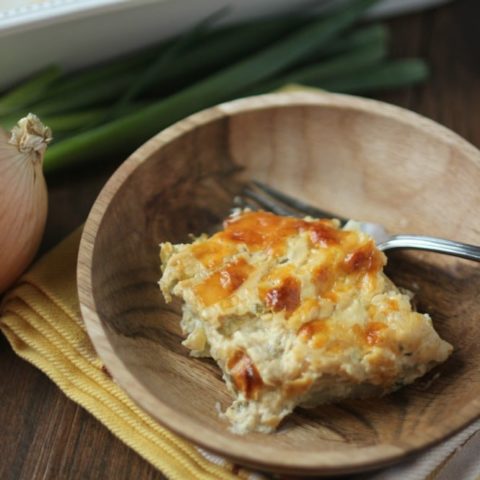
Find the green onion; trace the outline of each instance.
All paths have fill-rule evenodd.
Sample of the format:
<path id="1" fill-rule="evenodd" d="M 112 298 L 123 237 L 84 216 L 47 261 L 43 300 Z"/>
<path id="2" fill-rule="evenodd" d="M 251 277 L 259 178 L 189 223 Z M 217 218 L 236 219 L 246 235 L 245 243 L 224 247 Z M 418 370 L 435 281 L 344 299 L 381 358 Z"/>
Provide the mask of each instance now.
<path id="1" fill-rule="evenodd" d="M 58 133 L 63 133 L 82 129 L 92 124 L 95 124 L 105 113 L 105 109 L 92 109 L 90 110 L 78 112 L 62 114 L 55 116 L 48 117 L 48 116 L 42 118 L 43 123 L 51 128 L 57 137 Z"/>
<path id="2" fill-rule="evenodd" d="M 42 99 L 53 98 L 64 98 L 69 95 L 76 95 L 79 91 L 93 89 L 100 84 L 104 82 L 108 82 L 116 77 L 131 73 L 151 61 L 153 57 L 151 52 L 148 52 L 148 56 L 146 53 L 140 53 L 134 56 L 122 57 L 106 64 L 94 66 L 84 71 L 78 71 L 60 78 L 53 84 L 51 88 Z"/>
<path id="3" fill-rule="evenodd" d="M 341 10 L 308 25 L 275 44 L 205 79 L 182 91 L 137 112 L 60 142 L 50 147 L 45 158 L 44 167 L 48 172 L 57 167 L 69 165 L 89 158 L 93 153 L 98 157 L 112 156 L 125 150 L 133 148 L 160 130 L 191 113 L 231 98 L 238 92 L 279 72 L 307 57 L 330 41 L 356 21 L 376 0 L 355 0 Z"/>
<path id="4" fill-rule="evenodd" d="M 291 33 L 297 28 L 307 23 L 305 17 L 294 16 L 289 18 L 283 17 L 267 20 L 255 21 L 223 28 L 218 30 L 187 51 L 183 52 L 157 80 L 157 84 L 153 87 L 155 92 L 163 92 L 167 89 L 178 88 L 179 84 L 184 86 L 192 83 L 192 80 L 199 80 L 231 62 L 232 58 L 241 58 L 278 40 L 284 35 Z"/>
<path id="5" fill-rule="evenodd" d="M 125 90 L 135 77 L 134 73 L 116 76 L 107 82 L 100 83 L 93 85 L 88 85 L 88 88 L 78 89 L 76 92 L 69 95 L 64 94 L 48 98 L 31 106 L 32 111 L 40 116 L 44 116 L 61 113 L 80 108 L 84 108 L 102 104 L 107 101 L 115 98 Z"/>
<path id="6" fill-rule="evenodd" d="M 98 123 L 105 116 L 106 112 L 105 108 L 94 109 L 83 111 L 63 114 L 52 116 L 46 116 L 41 118 L 42 123 L 52 129 L 54 133 L 54 140 L 62 137 L 65 133 L 69 133 L 87 128 Z M 23 112 L 21 113 L 2 118 L 1 126 L 7 131 L 11 130 L 21 117 L 28 115 L 28 112 Z"/>
<path id="7" fill-rule="evenodd" d="M 73 132 L 94 126 L 104 119 L 109 110 L 109 106 L 100 108 L 76 111 L 55 115 L 51 115 L 41 116 L 42 123 L 51 128 L 55 135 L 53 139 L 57 140 L 59 133 L 63 134 L 67 132 Z M 1 126 L 6 130 L 10 130 L 17 123 L 19 119 L 27 115 L 28 111 L 23 111 L 1 118 Z M 146 104 L 135 104 L 130 107 L 130 112 L 140 109 Z"/>
<path id="8" fill-rule="evenodd" d="M 168 70 L 169 66 L 174 63 L 179 54 L 192 44 L 198 41 L 211 25 L 226 13 L 226 8 L 222 9 L 210 15 L 191 30 L 174 42 L 167 48 L 152 62 L 147 67 L 141 75 L 132 82 L 115 105 L 110 116 L 115 117 L 124 110 L 127 105 L 138 96 L 161 76 L 163 72 Z"/>
<path id="9" fill-rule="evenodd" d="M 405 59 L 389 61 L 384 63 L 367 69 L 363 69 L 351 74 L 316 82 L 310 82 L 306 85 L 316 86 L 327 90 L 344 93 L 362 93 L 385 89 L 391 89 L 413 85 L 425 80 L 428 76 L 429 70 L 425 62 L 419 59 Z"/>
<path id="10" fill-rule="evenodd" d="M 30 78 L 19 86 L 0 98 L 0 116 L 7 115 L 21 109 L 28 107 L 34 102 L 42 97 L 47 89 L 52 83 L 56 79 L 60 76 L 61 72 L 60 68 L 55 66 L 51 66 Z"/>
<path id="11" fill-rule="evenodd" d="M 340 38 L 328 45 L 324 50 L 319 52 L 322 57 L 326 55 L 330 56 L 334 55 L 376 43 L 379 44 L 387 45 L 389 37 L 388 30 L 384 25 L 376 24 L 354 30 L 344 37 Z"/>
<path id="12" fill-rule="evenodd" d="M 319 84 L 325 79 L 354 75 L 356 71 L 378 64 L 381 60 L 385 58 L 387 52 L 385 44 L 376 42 L 354 50 L 323 61 L 317 64 L 307 66 L 285 75 L 266 82 L 259 86 L 245 92 L 245 96 L 263 93 L 267 93 L 278 89 L 284 85 L 293 83 L 309 85 L 310 84 Z"/>
<path id="13" fill-rule="evenodd" d="M 157 58 L 162 58 L 173 50 L 179 55 L 168 55 L 168 61 L 161 61 L 162 68 L 156 67 L 149 70 L 148 81 L 142 80 L 140 88 L 136 87 L 133 95 L 129 94 L 128 98 L 137 96 L 137 90 L 144 90 L 145 86 L 154 83 L 155 92 L 164 94 L 165 88 L 191 83 L 192 79 L 200 78 L 210 71 L 228 63 L 233 58 L 238 58 L 256 49 L 261 48 L 306 22 L 305 17 L 293 16 L 263 20 L 258 20 L 221 28 L 210 32 L 202 32 L 202 42 L 198 41 L 183 52 L 179 52 L 174 47 L 176 41 L 166 41 L 161 44 L 118 59 L 104 65 L 58 79 L 54 84 L 51 93 L 45 92 L 41 101 L 32 107 L 39 115 L 46 116 L 55 115 L 81 108 L 93 107 L 125 93 L 132 84 L 139 81 L 138 73 Z M 117 105 L 109 117 L 115 118 L 124 112 L 123 105 L 127 102 L 123 101 L 121 108 Z M 192 43 L 192 36 L 189 36 L 189 43 Z M 2 124 L 9 123 L 2 119 Z"/>

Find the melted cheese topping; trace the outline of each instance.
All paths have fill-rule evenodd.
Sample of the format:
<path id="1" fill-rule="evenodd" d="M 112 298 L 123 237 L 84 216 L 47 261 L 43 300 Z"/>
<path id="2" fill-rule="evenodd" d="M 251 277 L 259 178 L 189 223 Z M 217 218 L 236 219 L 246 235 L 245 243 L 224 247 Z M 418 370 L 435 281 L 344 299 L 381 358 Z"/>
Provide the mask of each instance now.
<path id="1" fill-rule="evenodd" d="M 400 292 L 382 273 L 387 258 L 376 247 L 372 239 L 349 224 L 340 230 L 338 221 L 321 219 L 282 217 L 266 212 L 245 211 L 226 219 L 223 230 L 208 238 L 203 236 L 190 245 L 161 244 L 162 276 L 160 286 L 168 302 L 174 294 L 185 301 L 182 327 L 187 337 L 184 343 L 195 356 L 212 356 L 223 370 L 227 385 L 236 399 L 226 413 L 236 432 L 270 431 L 298 404 L 316 404 L 348 397 L 383 394 L 412 381 L 436 364 L 445 360 L 451 352 L 451 346 L 438 337 L 428 316 L 413 312 L 408 297 Z"/>

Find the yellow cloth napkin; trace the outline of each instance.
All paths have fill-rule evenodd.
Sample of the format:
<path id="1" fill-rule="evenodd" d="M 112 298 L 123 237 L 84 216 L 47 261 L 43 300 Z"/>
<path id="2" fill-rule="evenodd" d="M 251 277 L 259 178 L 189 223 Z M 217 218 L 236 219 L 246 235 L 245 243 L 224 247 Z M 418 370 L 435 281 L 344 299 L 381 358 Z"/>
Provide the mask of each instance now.
<path id="1" fill-rule="evenodd" d="M 37 262 L 4 299 L 0 309 L 0 327 L 17 354 L 43 371 L 58 385 L 67 396 L 82 406 L 93 415 L 121 440 L 171 479 L 266 479 L 263 475 L 242 469 L 220 457 L 211 454 L 195 447 L 164 428 L 136 406 L 112 380 L 93 349 L 80 316 L 76 287 L 76 264 L 80 234 L 78 230 Z M 378 472 L 359 475 L 356 480 L 449 480 L 456 477 L 465 480 L 480 480 L 480 419 L 453 437 L 439 445 L 400 464 Z"/>
<path id="2" fill-rule="evenodd" d="M 112 381 L 92 347 L 81 319 L 76 290 L 75 273 L 80 231 L 76 231 L 48 254 L 41 258 L 4 299 L 1 309 L 0 327 L 17 354 L 40 369 L 54 381 L 67 396 L 90 412 L 114 434 L 171 479 L 228 479 L 249 478 L 249 473 L 222 459 L 215 459 L 219 464 L 210 461 L 198 450 L 163 427 L 136 406 L 122 390 Z"/>

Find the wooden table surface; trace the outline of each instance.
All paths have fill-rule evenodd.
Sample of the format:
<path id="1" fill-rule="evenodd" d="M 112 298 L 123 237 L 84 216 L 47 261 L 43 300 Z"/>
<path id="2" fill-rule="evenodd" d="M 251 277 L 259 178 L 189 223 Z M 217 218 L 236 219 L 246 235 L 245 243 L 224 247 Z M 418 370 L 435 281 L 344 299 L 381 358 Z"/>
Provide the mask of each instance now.
<path id="1" fill-rule="evenodd" d="M 0 480 L 74 479 L 159 479 L 164 477 L 139 456 L 124 445 L 88 413 L 71 401 L 41 372 L 14 354 L 4 337 L 0 335 Z M 453 3 L 430 11 L 397 18 L 387 22 L 391 26 L 394 54 L 398 56 L 421 56 L 428 61 L 432 69 L 432 77 L 425 86 L 377 95 L 377 98 L 414 110 L 445 125 L 480 148 L 480 34 L 478 26 L 480 7 L 478 0 L 457 0 Z M 114 166 L 102 166 L 93 174 L 66 174 L 50 181 L 50 211 L 42 251 L 46 250 L 84 221 L 97 194 L 108 177 L 114 170 Z"/>

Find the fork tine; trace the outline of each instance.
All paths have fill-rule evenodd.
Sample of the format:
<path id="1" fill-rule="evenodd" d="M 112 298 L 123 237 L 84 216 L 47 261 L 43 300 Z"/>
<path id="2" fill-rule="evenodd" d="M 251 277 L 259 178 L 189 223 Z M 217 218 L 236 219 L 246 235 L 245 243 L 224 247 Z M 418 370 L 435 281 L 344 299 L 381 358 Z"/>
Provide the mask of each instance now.
<path id="1" fill-rule="evenodd" d="M 266 210 L 282 216 L 298 216 L 298 212 L 291 209 L 284 208 L 278 201 L 272 199 L 263 193 L 258 193 L 246 187 L 243 191 L 244 196 L 255 201 L 260 207 Z"/>
<path id="2" fill-rule="evenodd" d="M 244 208 L 248 208 L 254 211 L 258 209 L 258 205 L 253 202 L 249 199 L 241 196 L 235 196 L 233 200 L 233 203 L 234 207 L 244 209 Z"/>
<path id="3" fill-rule="evenodd" d="M 319 218 L 338 218 L 342 223 L 346 223 L 347 219 L 310 205 L 275 189 L 265 183 L 254 180 L 250 181 L 261 191 L 271 196 L 276 202 L 269 201 L 275 204 L 278 209 L 279 207 L 278 202 L 280 201 L 290 209 L 290 213 L 294 209 L 303 214 Z M 281 214 L 285 216 L 285 213 Z"/>

